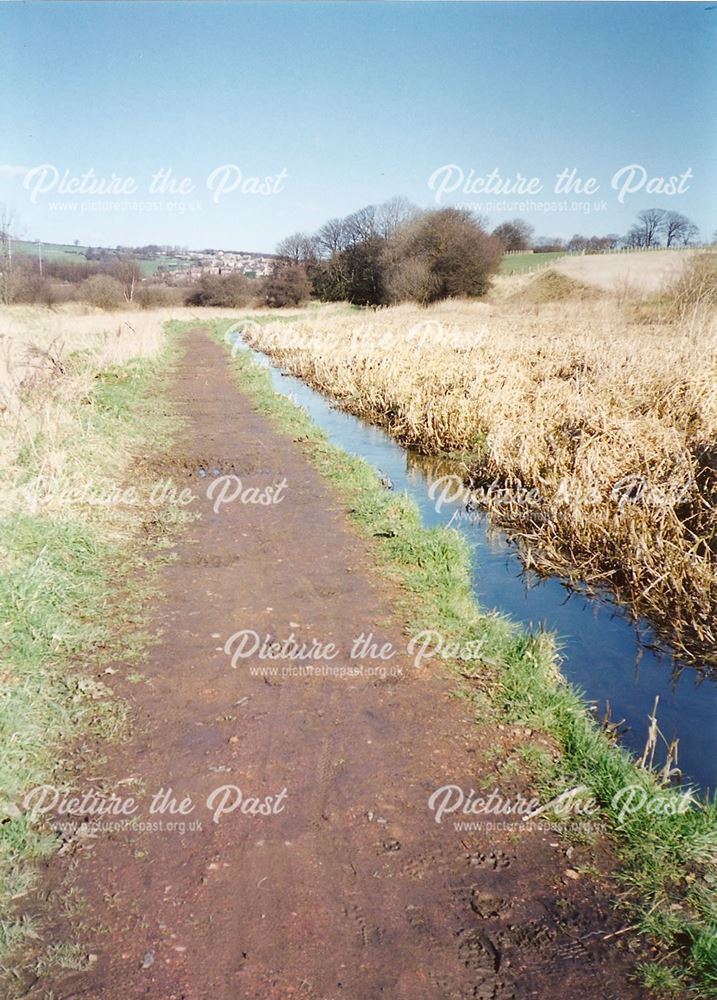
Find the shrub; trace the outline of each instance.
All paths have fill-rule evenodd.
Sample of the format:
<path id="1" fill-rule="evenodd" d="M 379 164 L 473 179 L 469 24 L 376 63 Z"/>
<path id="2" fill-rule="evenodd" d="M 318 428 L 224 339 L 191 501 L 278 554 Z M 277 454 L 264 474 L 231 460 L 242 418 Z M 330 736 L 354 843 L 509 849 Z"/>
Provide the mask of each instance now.
<path id="1" fill-rule="evenodd" d="M 232 308 L 243 307 L 249 304 L 253 296 L 252 281 L 240 273 L 225 275 L 219 275 L 203 274 L 200 278 L 198 284 L 186 298 L 186 304 L 197 306 L 223 307 Z"/>
<path id="2" fill-rule="evenodd" d="M 479 221 L 469 211 L 453 208 L 446 208 L 426 213 L 398 235 L 397 273 L 404 274 L 410 268 L 411 280 L 411 297 L 424 304 L 451 297 L 476 297 L 484 295 L 490 286 L 490 277 L 497 271 L 502 255 L 502 245 L 498 239 L 488 234 Z"/>
<path id="3" fill-rule="evenodd" d="M 272 272 L 265 280 L 262 287 L 262 302 L 268 306 L 275 307 L 296 306 L 309 297 L 311 290 L 311 286 L 306 269 L 303 265 L 281 261 L 274 265 Z"/>
<path id="4" fill-rule="evenodd" d="M 135 294 L 134 299 L 142 309 L 149 309 L 183 305 L 185 295 L 182 289 L 159 283 L 147 283 L 140 286 Z"/>
<path id="5" fill-rule="evenodd" d="M 80 287 L 80 298 L 90 304 L 105 310 L 111 310 L 119 308 L 126 304 L 125 294 L 121 282 L 115 278 L 105 275 L 95 275 L 83 281 Z"/>

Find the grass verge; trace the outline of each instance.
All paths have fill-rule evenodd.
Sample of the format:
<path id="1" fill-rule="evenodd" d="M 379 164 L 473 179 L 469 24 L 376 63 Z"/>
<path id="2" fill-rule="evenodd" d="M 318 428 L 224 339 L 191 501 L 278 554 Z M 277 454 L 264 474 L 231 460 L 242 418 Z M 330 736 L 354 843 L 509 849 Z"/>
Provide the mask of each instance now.
<path id="1" fill-rule="evenodd" d="M 159 383 L 174 350 L 158 336 L 159 351 L 115 363 L 108 361 L 104 340 L 67 354 L 58 365 L 22 393 L 20 414 L 0 428 L 4 478 L 0 493 L 0 715 L 0 971 L 10 995 L 22 984 L 18 951 L 39 935 L 32 919 L 21 913 L 36 881 L 37 861 L 55 852 L 61 838 L 45 826 L 32 824 L 21 805 L 29 789 L 49 782 L 60 789 L 73 779 L 73 755 L 88 745 L 97 763 L 96 744 L 126 731 L 125 711 L 111 690 L 111 661 L 125 666 L 141 659 L 149 638 L 145 627 L 167 532 L 185 517 L 167 503 L 147 507 L 143 482 L 135 478 L 132 493 L 117 494 L 117 480 L 126 483 L 133 455 L 164 447 L 177 425 L 166 413 Z M 132 544 L 142 528 L 142 547 Z"/>
<path id="2" fill-rule="evenodd" d="M 508 720 L 547 734 L 554 754 L 529 745 L 525 752 L 543 794 L 552 796 L 583 784 L 599 807 L 599 816 L 612 832 L 620 863 L 619 877 L 626 887 L 625 905 L 636 928 L 661 946 L 659 960 L 641 969 L 646 984 L 665 995 L 689 995 L 695 998 L 717 998 L 717 809 L 713 803 L 694 797 L 687 807 L 683 792 L 662 786 L 655 775 L 641 768 L 594 722 L 578 693 L 564 682 L 558 670 L 554 640 L 543 634 L 527 634 L 502 616 L 482 612 L 475 603 L 470 582 L 469 555 L 465 541 L 452 529 L 424 529 L 414 503 L 384 490 L 370 465 L 332 445 L 302 410 L 272 390 L 269 374 L 241 350 L 231 363 L 239 383 L 277 427 L 300 443 L 321 474 L 334 484 L 351 509 L 351 518 L 374 543 L 380 569 L 410 594 L 410 631 L 432 628 L 460 644 L 481 640 L 486 662 L 477 688 L 469 695 L 480 707 L 481 719 Z M 631 788 L 651 806 L 623 815 L 621 793 Z M 213 334 L 221 342 L 227 323 L 213 323 Z"/>

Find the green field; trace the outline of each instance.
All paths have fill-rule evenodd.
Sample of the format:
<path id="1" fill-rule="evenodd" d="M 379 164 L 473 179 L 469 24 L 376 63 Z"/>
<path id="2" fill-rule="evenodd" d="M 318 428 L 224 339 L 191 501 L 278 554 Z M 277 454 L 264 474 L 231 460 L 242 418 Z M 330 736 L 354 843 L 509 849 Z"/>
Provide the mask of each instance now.
<path id="1" fill-rule="evenodd" d="M 80 246 L 55 244 L 42 242 L 41 245 L 43 260 L 59 260 L 69 262 L 85 262 L 84 252 L 87 248 Z M 35 241 L 13 240 L 13 251 L 20 254 L 37 257 L 39 253 L 38 243 Z"/>
<path id="2" fill-rule="evenodd" d="M 85 252 L 88 248 L 81 245 L 67 245 L 41 242 L 41 248 L 43 260 L 50 261 L 60 261 L 68 263 L 86 263 Z M 175 258 L 167 257 L 154 257 L 150 258 L 137 258 L 145 276 L 150 276 L 156 273 L 161 266 L 174 268 L 185 263 Z M 15 253 L 38 257 L 39 253 L 39 247 L 37 241 L 13 240 L 12 246 Z"/>
<path id="3" fill-rule="evenodd" d="M 515 274 L 524 273 L 539 267 L 546 265 L 566 254 L 562 251 L 557 252 L 527 253 L 522 254 L 518 253 L 503 256 L 499 270 L 499 274 Z"/>

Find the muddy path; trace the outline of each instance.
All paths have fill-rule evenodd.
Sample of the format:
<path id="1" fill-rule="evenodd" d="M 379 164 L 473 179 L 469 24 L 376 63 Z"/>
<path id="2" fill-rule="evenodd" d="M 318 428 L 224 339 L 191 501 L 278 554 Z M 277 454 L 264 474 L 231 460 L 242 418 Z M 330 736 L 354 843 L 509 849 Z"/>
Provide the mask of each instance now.
<path id="1" fill-rule="evenodd" d="M 372 573 L 366 544 L 350 530 L 341 504 L 302 454 L 301 444 L 279 435 L 233 383 L 223 349 L 199 329 L 188 335 L 174 374 L 172 397 L 188 428 L 176 451 L 157 462 L 157 477 L 193 489 L 201 517 L 184 532 L 176 547 L 176 561 L 164 567 L 154 624 L 163 638 L 152 648 L 139 685 L 113 677 L 113 687 L 131 704 L 133 738 L 111 749 L 108 763 L 94 765 L 91 750 L 79 760 L 80 785 L 136 795 L 143 807 L 135 818 L 154 827 L 111 831 L 80 839 L 49 867 L 48 884 L 55 940 L 79 940 L 89 968 L 38 979 L 28 995 L 85 998 L 177 1000 L 340 1000 L 442 1000 L 580 996 L 626 1000 L 648 995 L 632 981 L 634 957 L 615 907 L 607 876 L 576 875 L 586 863 L 608 872 L 607 852 L 571 851 L 546 829 L 456 831 L 450 816 L 437 823 L 427 803 L 432 791 L 447 784 L 491 790 L 497 783 L 493 750 L 515 738 L 504 732 L 478 734 L 467 703 L 450 696 L 456 684 L 438 667 L 417 671 L 406 655 L 394 658 L 383 678 L 366 665 L 356 677 L 310 673 L 282 676 L 252 673 L 267 664 L 255 658 L 232 665 L 223 647 L 227 637 L 244 628 L 280 640 L 334 642 L 340 651 L 332 666 L 347 665 L 352 641 L 363 633 L 404 650 L 405 641 L 389 587 Z M 213 473 L 240 475 L 244 489 L 286 482 L 284 501 L 270 506 L 232 502 L 215 513 L 206 485 Z M 228 783 L 270 808 L 268 816 L 236 810 L 214 822 L 207 801 Z M 166 789 L 197 806 L 185 816 L 147 812 L 150 798 Z M 499 781 L 502 795 L 531 792 L 518 775 Z M 69 916 L 62 901 L 78 895 L 85 902 Z"/>

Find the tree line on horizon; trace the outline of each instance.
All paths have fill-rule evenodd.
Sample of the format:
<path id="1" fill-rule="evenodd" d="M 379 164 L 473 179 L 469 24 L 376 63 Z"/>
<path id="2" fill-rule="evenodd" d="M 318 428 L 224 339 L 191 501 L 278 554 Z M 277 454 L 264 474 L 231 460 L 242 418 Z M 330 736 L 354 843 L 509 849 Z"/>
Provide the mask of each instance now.
<path id="1" fill-rule="evenodd" d="M 537 252 L 557 251 L 597 253 L 621 248 L 642 249 L 686 247 L 694 245 L 698 242 L 700 234 L 698 227 L 685 215 L 676 211 L 652 208 L 643 210 L 639 213 L 635 222 L 625 235 L 613 234 L 587 237 L 577 233 L 568 240 L 557 238 L 534 238 L 534 228 L 523 219 L 513 219 L 499 225 L 492 231 L 503 243 L 506 252 L 533 250 Z"/>

